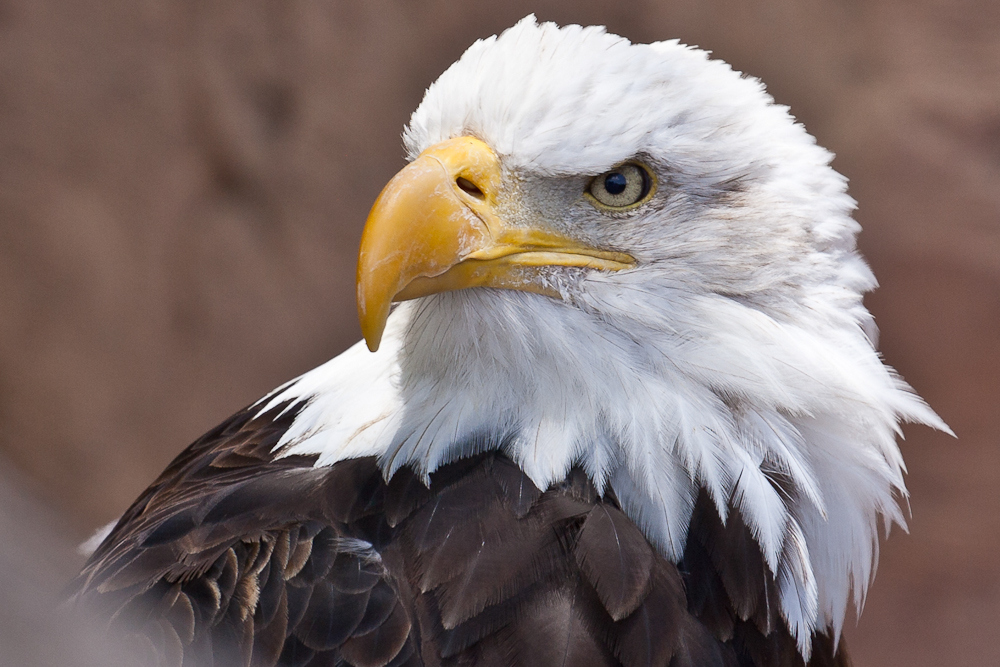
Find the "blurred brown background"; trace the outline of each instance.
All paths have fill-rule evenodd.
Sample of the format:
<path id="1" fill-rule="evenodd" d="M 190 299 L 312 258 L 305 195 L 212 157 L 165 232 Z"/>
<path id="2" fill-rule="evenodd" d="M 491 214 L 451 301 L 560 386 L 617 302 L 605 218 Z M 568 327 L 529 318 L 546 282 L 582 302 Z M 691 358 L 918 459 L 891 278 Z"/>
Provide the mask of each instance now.
<path id="1" fill-rule="evenodd" d="M 426 86 L 475 39 L 498 32 L 533 10 L 541 20 L 603 25 L 638 42 L 680 37 L 760 78 L 837 157 L 834 165 L 849 177 L 865 230 L 859 242 L 884 286 L 867 299 L 881 328 L 884 355 L 955 429 L 957 441 L 921 428 L 908 429 L 904 447 L 912 496 L 911 534 L 893 531 L 860 624 L 847 635 L 857 665 L 1000 665 L 1000 135 L 1000 4 L 992 0 L 653 0 L 634 2 L 547 0 L 490 3 L 426 0 L 0 0 L 0 479 L 1 644 L 24 640 L 35 610 L 18 605 L 37 587 L 51 595 L 81 563 L 68 547 L 119 513 L 188 442 L 270 388 L 326 360 L 359 338 L 352 293 L 355 252 L 366 211 L 383 184 L 403 164 L 399 133 Z"/>

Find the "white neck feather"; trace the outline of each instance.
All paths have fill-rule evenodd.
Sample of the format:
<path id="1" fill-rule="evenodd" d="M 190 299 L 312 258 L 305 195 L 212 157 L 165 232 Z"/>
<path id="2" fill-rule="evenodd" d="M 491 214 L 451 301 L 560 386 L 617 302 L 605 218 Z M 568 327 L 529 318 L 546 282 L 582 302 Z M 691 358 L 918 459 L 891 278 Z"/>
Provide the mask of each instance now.
<path id="1" fill-rule="evenodd" d="M 308 401 L 279 445 L 283 454 L 319 454 L 318 466 L 360 456 L 378 456 L 387 477 L 404 464 L 428 474 L 447 462 L 471 454 L 486 442 L 506 442 L 506 451 L 542 489 L 562 479 L 573 465 L 582 465 L 600 490 L 611 486 L 629 515 L 669 560 L 680 559 L 697 490 L 705 487 L 724 519 L 731 504 L 740 509 L 780 587 L 784 616 L 806 654 L 811 631 L 831 626 L 838 637 L 851 596 L 860 608 L 878 555 L 878 517 L 904 524 L 896 499 L 905 496 L 902 460 L 895 442 L 899 418 L 948 428 L 880 359 L 856 322 L 831 330 L 829 320 L 791 324 L 717 295 L 688 296 L 646 322 L 648 336 L 634 338 L 586 313 L 587 303 L 574 305 L 522 292 L 467 290 L 401 304 L 392 315 L 380 351 L 371 355 L 361 343 L 269 396 L 262 409 L 289 399 Z M 769 481 L 769 472 L 792 480 L 794 491 L 786 496 Z M 589 277 L 586 295 L 600 299 L 602 275 Z"/>

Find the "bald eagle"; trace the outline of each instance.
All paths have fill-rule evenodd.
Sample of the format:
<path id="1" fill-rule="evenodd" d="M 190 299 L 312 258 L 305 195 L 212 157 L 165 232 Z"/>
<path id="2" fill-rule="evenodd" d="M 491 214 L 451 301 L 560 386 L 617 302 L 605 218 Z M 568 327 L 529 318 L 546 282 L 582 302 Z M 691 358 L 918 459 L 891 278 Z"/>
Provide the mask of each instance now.
<path id="1" fill-rule="evenodd" d="M 538 24 L 531 15 L 500 35 L 476 42 L 430 86 L 403 134 L 409 162 L 379 194 L 362 233 L 356 298 L 365 341 L 240 411 L 185 450 L 122 516 L 74 582 L 74 603 L 103 614 L 159 664 L 393 667 L 424 665 L 586 666 L 847 665 L 840 634 L 849 605 L 861 606 L 877 560 L 879 524 L 903 523 L 904 468 L 896 437 L 901 420 L 948 428 L 876 354 L 876 329 L 861 297 L 877 283 L 855 247 L 854 203 L 825 151 L 754 80 L 675 41 L 635 45 L 600 28 Z"/>

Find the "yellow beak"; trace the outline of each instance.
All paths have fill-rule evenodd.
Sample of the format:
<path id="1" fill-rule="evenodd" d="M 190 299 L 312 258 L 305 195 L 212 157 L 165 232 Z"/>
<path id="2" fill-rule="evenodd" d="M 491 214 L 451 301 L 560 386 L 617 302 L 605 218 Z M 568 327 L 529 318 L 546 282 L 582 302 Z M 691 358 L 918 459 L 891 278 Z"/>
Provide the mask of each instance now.
<path id="1" fill-rule="evenodd" d="M 610 271 L 633 267 L 634 259 L 627 254 L 591 248 L 549 230 L 511 226 L 497 212 L 497 198 L 501 184 L 501 170 L 498 157 L 483 141 L 470 137 L 460 137 L 434 145 L 398 173 L 381 192 L 368 216 L 361 240 L 357 276 L 357 299 L 361 328 L 370 351 L 378 349 L 392 301 L 401 301 L 444 291 L 483 286 L 524 290 L 559 296 L 539 278 L 538 267 L 553 266 L 583 267 Z"/>

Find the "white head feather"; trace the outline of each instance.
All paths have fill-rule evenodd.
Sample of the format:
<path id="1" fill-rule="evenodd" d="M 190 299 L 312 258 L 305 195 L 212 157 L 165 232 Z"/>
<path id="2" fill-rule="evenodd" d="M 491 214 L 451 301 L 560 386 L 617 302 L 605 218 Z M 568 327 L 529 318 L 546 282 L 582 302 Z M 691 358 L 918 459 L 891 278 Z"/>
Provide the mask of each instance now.
<path id="1" fill-rule="evenodd" d="M 903 462 L 895 441 L 900 419 L 949 429 L 877 355 L 874 322 L 862 303 L 862 293 L 876 287 L 875 279 L 855 248 L 856 224 L 844 178 L 829 167 L 831 156 L 764 92 L 761 83 L 674 41 L 639 46 L 596 27 L 540 25 L 530 16 L 501 35 L 477 42 L 430 87 L 403 136 L 411 159 L 433 144 L 465 134 L 481 138 L 499 155 L 504 171 L 503 206 L 511 219 L 542 223 L 593 245 L 626 251 L 638 260 L 636 269 L 610 274 L 571 269 L 551 272 L 563 300 L 517 291 L 478 289 L 441 294 L 402 304 L 392 313 L 380 350 L 372 355 L 360 344 L 274 393 L 262 408 L 290 398 L 309 400 L 280 445 L 286 453 L 319 453 L 319 466 L 362 455 L 379 455 L 387 475 L 408 463 L 426 473 L 483 445 L 483 434 L 498 440 L 541 489 L 561 479 L 573 465 L 582 465 L 600 489 L 612 488 L 629 514 L 667 558 L 680 559 L 697 490 L 705 487 L 724 518 L 732 505 L 742 513 L 779 585 L 783 615 L 806 656 L 813 631 L 830 627 L 838 637 L 852 595 L 860 609 L 877 557 L 879 517 L 902 524 Z M 630 158 L 651 166 L 660 184 L 652 201 L 628 213 L 607 215 L 581 197 L 589 179 Z M 792 481 L 788 496 L 770 482 L 776 473 Z"/>

